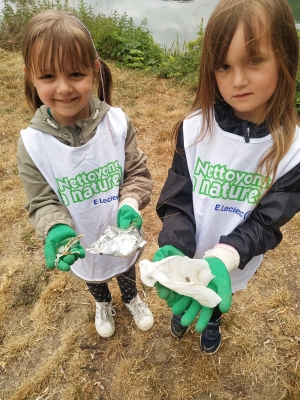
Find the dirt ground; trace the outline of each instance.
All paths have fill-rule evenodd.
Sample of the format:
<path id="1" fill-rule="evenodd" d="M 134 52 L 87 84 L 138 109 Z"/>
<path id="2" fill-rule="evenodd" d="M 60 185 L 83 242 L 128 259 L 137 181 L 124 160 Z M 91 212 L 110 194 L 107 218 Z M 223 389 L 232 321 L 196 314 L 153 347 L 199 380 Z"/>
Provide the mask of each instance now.
<path id="1" fill-rule="evenodd" d="M 278 248 L 266 254 L 264 262 L 245 290 L 235 294 L 230 312 L 224 316 L 222 329 L 223 343 L 216 355 L 204 355 L 199 348 L 199 335 L 192 329 L 179 341 L 172 337 L 169 330 L 170 311 L 151 288 L 144 286 L 138 278 L 139 294 L 150 306 L 155 317 L 155 325 L 148 333 L 137 330 L 127 309 L 123 304 L 115 280 L 110 284 L 116 316 L 116 332 L 112 338 L 104 339 L 97 335 L 94 325 L 94 301 L 84 284 L 62 272 L 45 270 L 42 245 L 36 238 L 23 206 L 26 201 L 16 167 L 16 145 L 20 129 L 26 128 L 31 116 L 24 101 L 20 54 L 0 51 L 0 174 L 1 178 L 0 203 L 0 230 L 0 400 L 184 400 L 300 400 L 300 316 L 299 219 L 298 215 L 283 228 L 284 239 Z M 114 103 L 128 113 L 138 130 L 138 144 L 148 155 L 148 164 L 155 182 L 151 204 L 143 212 L 147 244 L 143 257 L 150 260 L 157 248 L 157 237 L 161 224 L 155 213 L 155 205 L 172 158 L 169 136 L 173 124 L 188 110 L 194 95 L 184 87 L 174 86 L 168 81 L 121 70 L 111 65 L 114 81 Z"/>

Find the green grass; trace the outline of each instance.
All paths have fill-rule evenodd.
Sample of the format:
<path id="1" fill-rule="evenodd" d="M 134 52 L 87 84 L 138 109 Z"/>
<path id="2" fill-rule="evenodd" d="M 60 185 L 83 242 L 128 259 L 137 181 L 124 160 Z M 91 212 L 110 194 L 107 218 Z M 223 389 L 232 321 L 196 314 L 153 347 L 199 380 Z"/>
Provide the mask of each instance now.
<path id="1" fill-rule="evenodd" d="M 14 292 L 14 300 L 12 306 L 15 307 L 29 307 L 38 299 L 41 292 L 41 284 L 49 284 L 49 274 L 47 270 L 42 270 L 42 271 L 35 273 L 33 277 L 27 280 L 22 284 L 18 286 L 18 287 Z"/>
<path id="2" fill-rule="evenodd" d="M 13 307 L 17 307 L 22 306 L 28 307 L 31 306 L 38 297 L 40 293 L 40 290 L 38 286 L 38 280 L 34 279 L 36 280 L 31 281 L 27 281 L 19 287 L 17 291 L 14 292 L 15 299 L 13 303 Z"/>
<path id="3" fill-rule="evenodd" d="M 26 250 L 29 251 L 36 250 L 40 245 L 37 241 L 35 236 L 35 232 L 33 228 L 27 230 L 22 233 L 21 238 L 22 241 L 25 246 Z"/>

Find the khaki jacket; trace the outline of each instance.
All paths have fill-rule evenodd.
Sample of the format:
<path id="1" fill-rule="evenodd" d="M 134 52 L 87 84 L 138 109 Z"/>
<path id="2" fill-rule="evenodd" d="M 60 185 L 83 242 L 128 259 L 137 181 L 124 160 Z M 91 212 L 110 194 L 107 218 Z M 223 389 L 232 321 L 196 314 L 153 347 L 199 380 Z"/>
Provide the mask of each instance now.
<path id="1" fill-rule="evenodd" d="M 65 205 L 61 203 L 51 187 L 37 168 L 28 153 L 20 136 L 18 141 L 17 154 L 17 163 L 20 177 L 22 181 L 28 202 L 25 204 L 25 208 L 28 212 L 30 221 L 36 231 L 38 238 L 44 242 L 50 228 L 58 224 L 65 224 L 74 227 L 71 217 Z M 128 126 L 128 130 L 125 145 L 125 156 L 124 179 L 123 183 L 120 188 L 120 202 L 127 197 L 133 197 L 138 201 L 140 210 L 148 205 L 153 185 L 150 173 L 146 165 L 147 157 L 137 145 L 136 136 L 136 131 L 129 117 L 125 114 Z M 75 128 L 68 126 L 60 126 L 49 116 L 46 106 L 41 106 L 36 112 L 30 123 L 31 127 L 48 134 L 52 135 L 65 144 L 73 147 L 77 147 L 86 143 L 94 137 L 98 125 L 108 111 L 110 106 L 96 98 L 92 98 L 90 102 L 91 115 L 88 119 L 76 121 Z"/>

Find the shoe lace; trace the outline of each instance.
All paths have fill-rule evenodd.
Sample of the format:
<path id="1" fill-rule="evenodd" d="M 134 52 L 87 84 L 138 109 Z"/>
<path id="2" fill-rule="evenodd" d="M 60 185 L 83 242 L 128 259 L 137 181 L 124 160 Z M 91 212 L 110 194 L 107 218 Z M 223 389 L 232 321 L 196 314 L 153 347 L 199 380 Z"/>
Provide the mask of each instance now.
<path id="1" fill-rule="evenodd" d="M 110 304 L 106 305 L 97 305 L 98 317 L 102 322 L 102 323 L 104 322 L 111 317 L 114 317 L 116 314 L 116 312 Z"/>
<path id="2" fill-rule="evenodd" d="M 137 299 L 132 306 L 133 308 L 133 314 L 138 318 L 140 318 L 147 314 L 147 308 L 148 308 L 147 304 L 144 303 L 141 299 Z"/>

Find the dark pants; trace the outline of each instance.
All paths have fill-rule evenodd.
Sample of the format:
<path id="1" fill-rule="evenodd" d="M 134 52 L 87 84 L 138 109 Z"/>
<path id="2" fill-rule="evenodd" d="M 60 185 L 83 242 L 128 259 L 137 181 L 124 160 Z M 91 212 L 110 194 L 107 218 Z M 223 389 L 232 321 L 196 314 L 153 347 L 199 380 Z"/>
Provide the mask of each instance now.
<path id="1" fill-rule="evenodd" d="M 219 309 L 218 305 L 214 308 L 212 316 L 210 320 L 211 321 L 216 321 L 222 316 L 222 312 Z"/>
<path id="2" fill-rule="evenodd" d="M 123 273 L 117 276 L 116 277 L 120 290 L 123 302 L 128 303 L 137 295 L 136 280 L 136 276 L 135 265 L 130 268 L 130 269 Z M 90 292 L 93 296 L 97 302 L 110 302 L 112 298 L 110 293 L 109 288 L 107 283 L 87 283 L 88 288 Z"/>
<path id="3" fill-rule="evenodd" d="M 218 305 L 214 308 L 212 316 L 210 320 L 211 321 L 216 321 L 222 316 L 222 312 L 219 310 L 219 306 Z M 232 295 L 234 294 L 233 292 Z"/>

